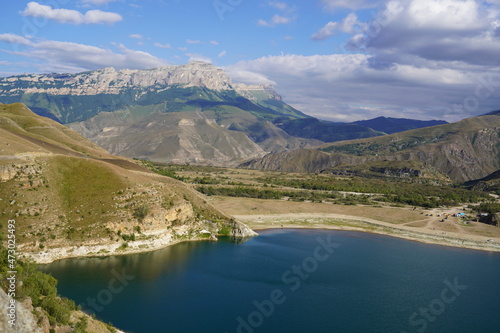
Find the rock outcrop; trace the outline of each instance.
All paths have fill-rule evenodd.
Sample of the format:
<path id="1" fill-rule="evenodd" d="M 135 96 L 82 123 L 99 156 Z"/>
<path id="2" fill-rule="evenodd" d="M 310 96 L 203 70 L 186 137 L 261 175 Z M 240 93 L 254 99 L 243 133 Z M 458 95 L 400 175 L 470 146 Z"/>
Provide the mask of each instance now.
<path id="1" fill-rule="evenodd" d="M 0 290 L 0 306 L 2 310 L 0 313 L 0 331 L 6 333 L 43 333 L 42 329 L 37 325 L 37 321 L 32 312 L 33 309 L 16 300 L 15 303 L 15 316 L 9 316 L 10 312 L 7 306 L 11 305 L 11 299 L 1 287 Z M 14 322 L 9 323 L 10 319 Z M 15 322 L 15 325 L 10 324 Z"/>

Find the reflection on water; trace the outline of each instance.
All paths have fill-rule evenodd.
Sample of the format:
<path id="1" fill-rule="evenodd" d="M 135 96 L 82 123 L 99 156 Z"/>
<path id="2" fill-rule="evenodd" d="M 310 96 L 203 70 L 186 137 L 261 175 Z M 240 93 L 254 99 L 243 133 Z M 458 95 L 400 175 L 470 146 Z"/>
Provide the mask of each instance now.
<path id="1" fill-rule="evenodd" d="M 278 229 L 265 231 L 241 244 L 232 243 L 228 237 L 217 242 L 185 242 L 154 252 L 102 258 L 87 258 L 63 260 L 42 267 L 59 279 L 60 294 L 75 300 L 79 304 L 89 304 L 89 299 L 96 303 L 97 317 L 131 333 L 154 332 L 295 332 L 416 332 L 423 327 L 423 316 L 412 317 L 421 324 L 409 322 L 414 313 L 438 304 L 443 289 L 451 284 L 467 285 L 451 305 L 446 302 L 446 311 L 426 322 L 426 332 L 497 332 L 500 325 L 500 306 L 498 302 L 500 295 L 500 254 L 443 247 L 364 233 L 324 230 L 297 230 Z M 318 238 L 329 239 L 340 245 L 330 257 L 320 248 L 318 253 Z M 125 283 L 119 284 L 121 273 L 131 277 Z M 269 300 L 273 300 L 272 312 Z"/>
<path id="2" fill-rule="evenodd" d="M 73 274 L 78 282 L 87 278 L 98 279 L 104 281 L 108 281 L 115 277 L 110 267 L 119 272 L 133 273 L 136 278 L 145 281 L 149 281 L 157 279 L 161 275 L 170 275 L 176 272 L 184 270 L 187 260 L 200 245 L 196 242 L 182 242 L 174 246 L 170 246 L 160 250 L 145 253 L 115 256 L 86 258 L 77 258 L 57 261 L 49 265 L 40 265 L 41 269 L 54 275 L 65 274 Z M 231 241 L 224 237 L 220 242 L 226 242 Z M 210 251 L 211 246 L 205 246 L 205 251 Z M 98 276 L 94 275 L 95 271 L 101 272 Z M 203 242 L 209 245 L 213 242 Z"/>

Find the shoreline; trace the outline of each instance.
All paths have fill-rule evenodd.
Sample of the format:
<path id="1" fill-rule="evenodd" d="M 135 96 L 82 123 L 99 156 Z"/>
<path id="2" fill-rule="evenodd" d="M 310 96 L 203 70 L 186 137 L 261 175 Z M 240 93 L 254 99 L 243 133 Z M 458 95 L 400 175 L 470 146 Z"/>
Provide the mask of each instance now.
<path id="1" fill-rule="evenodd" d="M 392 225 L 390 223 L 372 220 L 354 216 L 336 216 L 339 214 L 268 214 L 266 215 L 234 215 L 237 219 L 248 226 L 254 231 L 277 229 L 307 229 L 316 230 L 320 229 L 350 231 L 361 232 L 399 238 L 422 243 L 489 252 L 500 252 L 500 239 L 496 239 L 492 242 L 488 242 L 487 237 L 467 235 L 462 235 L 463 237 L 451 232 L 441 234 L 425 232 L 421 230 L 411 230 L 407 227 Z"/>
<path id="2" fill-rule="evenodd" d="M 293 213 L 287 214 L 233 215 L 236 220 L 244 224 L 254 231 L 276 229 L 319 229 L 353 231 L 389 236 L 423 243 L 490 252 L 500 252 L 500 239 L 496 239 L 492 242 L 488 242 L 486 237 L 482 236 L 464 235 L 455 234 L 451 232 L 431 233 L 420 230 L 412 230 L 408 227 L 356 216 L 335 214 Z M 181 239 L 173 239 L 171 232 L 160 232 L 156 231 L 146 235 L 155 238 L 133 241 L 129 241 L 127 248 L 122 248 L 122 243 L 95 244 L 85 244 L 52 248 L 36 252 L 27 251 L 21 256 L 31 259 L 37 264 L 48 264 L 60 260 L 75 258 L 118 256 L 156 251 L 180 243 L 188 241 L 216 241 L 216 239 L 203 238 Z"/>
<path id="3" fill-rule="evenodd" d="M 59 260 L 78 258 L 96 258 L 112 256 L 119 256 L 131 254 L 145 253 L 160 250 L 168 247 L 177 244 L 187 241 L 215 241 L 208 238 L 173 239 L 171 232 L 163 232 L 159 233 L 151 233 L 146 235 L 155 237 L 155 239 L 148 239 L 133 241 L 128 241 L 128 247 L 122 248 L 122 242 L 118 243 L 84 244 L 72 246 L 55 247 L 36 252 L 27 251 L 22 254 L 23 258 L 33 260 L 36 264 L 41 265 L 49 264 Z"/>

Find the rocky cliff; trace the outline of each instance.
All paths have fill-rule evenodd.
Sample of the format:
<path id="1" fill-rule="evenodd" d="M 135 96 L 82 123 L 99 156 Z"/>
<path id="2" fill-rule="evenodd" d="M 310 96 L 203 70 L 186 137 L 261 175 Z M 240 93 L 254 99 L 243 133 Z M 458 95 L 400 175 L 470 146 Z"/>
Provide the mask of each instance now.
<path id="1" fill-rule="evenodd" d="M 124 69 L 118 71 L 111 67 L 103 69 L 75 74 L 34 74 L 22 75 L 4 78 L 0 78 L 0 96 L 7 96 L 27 94 L 74 95 L 118 94 L 132 87 L 137 88 L 164 88 L 171 86 L 191 87 L 196 86 L 218 91 L 231 90 L 232 88 L 230 79 L 224 71 L 207 63 L 199 62 L 191 62 L 181 66 L 168 66 L 147 70 L 136 70 Z"/>

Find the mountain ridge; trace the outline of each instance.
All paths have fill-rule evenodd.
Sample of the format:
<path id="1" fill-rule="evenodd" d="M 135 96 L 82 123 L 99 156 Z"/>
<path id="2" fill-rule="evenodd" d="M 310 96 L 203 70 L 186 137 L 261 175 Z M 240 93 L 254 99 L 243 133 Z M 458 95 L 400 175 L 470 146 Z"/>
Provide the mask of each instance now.
<path id="1" fill-rule="evenodd" d="M 481 178 L 497 170 L 500 165 L 500 118 L 498 114 L 468 118 L 452 124 L 440 125 L 383 136 L 323 144 L 317 148 L 277 154 L 269 154 L 262 158 L 246 162 L 241 166 L 258 169 L 297 172 L 353 172 L 399 174 L 403 175 L 415 173 L 421 176 L 428 175 L 438 179 L 460 182 Z"/>

